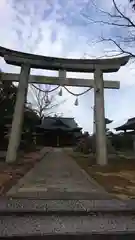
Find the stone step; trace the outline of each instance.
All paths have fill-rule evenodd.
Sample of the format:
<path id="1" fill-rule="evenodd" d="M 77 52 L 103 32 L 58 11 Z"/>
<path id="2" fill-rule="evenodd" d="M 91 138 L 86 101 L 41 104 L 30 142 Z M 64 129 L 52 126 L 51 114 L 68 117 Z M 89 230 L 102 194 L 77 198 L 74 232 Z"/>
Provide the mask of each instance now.
<path id="1" fill-rule="evenodd" d="M 59 200 L 54 201 L 42 200 L 20 199 L 14 198 L 10 199 L 4 197 L 0 199 L 0 239 L 11 237 L 15 237 L 19 239 L 34 239 L 34 237 L 39 239 L 45 237 L 48 239 L 66 239 L 68 238 L 85 240 L 90 239 L 100 239 L 98 238 L 115 240 L 120 239 L 135 239 L 135 206 L 134 201 L 131 200 L 122 202 L 118 200 L 94 200 L 90 201 L 86 200 L 75 201 Z"/>
<path id="2" fill-rule="evenodd" d="M 53 238 L 57 238 L 59 239 L 63 237 L 63 239 L 70 236 L 76 238 L 80 237 L 80 239 L 95 239 L 99 239 L 100 235 L 104 239 L 128 239 L 133 239 L 135 236 L 135 218 L 133 214 L 128 215 L 104 214 L 99 213 L 94 215 L 88 216 L 61 216 L 54 214 L 50 216 L 39 215 L 31 214 L 25 214 L 22 216 L 15 216 L 11 214 L 7 216 L 1 215 L 0 218 L 1 219 L 0 224 L 0 238 L 9 237 L 27 237 L 31 236 L 31 237 L 35 236 L 37 237 L 41 236 Z"/>
<path id="3" fill-rule="evenodd" d="M 80 213 L 78 214 L 86 215 L 90 214 L 94 212 L 111 213 L 119 213 L 123 214 L 130 213 L 135 214 L 135 201 L 133 200 L 124 201 L 116 200 L 53 200 L 37 199 L 33 199 L 11 198 L 1 197 L 0 200 L 0 215 L 4 214 L 19 213 L 19 214 L 24 213 L 31 213 L 46 214 L 49 212 L 50 214 L 55 213 L 63 213 L 67 214 L 71 213 L 73 214 L 71 215 Z"/>

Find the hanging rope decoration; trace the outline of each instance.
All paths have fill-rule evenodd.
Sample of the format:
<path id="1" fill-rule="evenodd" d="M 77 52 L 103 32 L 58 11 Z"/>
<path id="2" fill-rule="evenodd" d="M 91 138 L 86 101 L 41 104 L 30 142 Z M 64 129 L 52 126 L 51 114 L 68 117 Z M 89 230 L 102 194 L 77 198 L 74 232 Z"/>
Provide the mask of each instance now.
<path id="1" fill-rule="evenodd" d="M 51 90 L 45 90 L 41 89 L 33 84 L 32 85 L 33 87 L 40 91 L 45 93 L 49 93 L 54 91 L 58 89 L 60 86 L 58 86 Z"/>
<path id="2" fill-rule="evenodd" d="M 67 91 L 74 96 L 79 96 L 83 95 L 91 90 L 93 88 L 90 88 L 81 93 L 74 93 L 70 91 L 67 87 L 63 86 L 66 90 Z M 33 87 L 42 92 L 46 92 L 44 93 L 48 92 L 49 93 L 54 91 L 58 89 L 60 86 L 58 86 L 51 90 L 44 90 L 39 88 L 33 84 L 32 85 Z M 61 87 L 60 92 L 61 94 L 60 95 L 62 96 L 62 90 L 61 92 L 62 88 Z"/>
<path id="3" fill-rule="evenodd" d="M 81 93 L 74 93 L 70 91 L 67 87 L 63 86 L 68 92 L 74 96 L 78 96 L 76 97 L 83 95 L 91 90 L 93 88 L 90 88 Z"/>
<path id="4" fill-rule="evenodd" d="M 71 94 L 76 97 L 76 99 L 74 105 L 77 106 L 79 105 L 78 97 L 83 95 L 88 92 L 93 88 L 91 87 L 83 92 L 81 93 L 74 93 L 67 88 L 68 87 L 63 86 L 65 90 Z M 61 87 L 59 94 L 59 96 L 62 96 L 62 89 Z"/>
<path id="5" fill-rule="evenodd" d="M 66 91 L 74 96 L 76 96 L 75 105 L 76 106 L 78 106 L 78 97 L 86 93 L 92 89 L 91 87 L 83 92 L 81 93 L 74 93 L 70 91 L 67 87 L 63 86 Z M 60 79 L 65 80 L 66 78 L 66 70 L 59 70 L 59 79 L 62 80 Z M 62 86 L 59 92 L 59 96 L 62 96 Z"/>
<path id="6" fill-rule="evenodd" d="M 92 89 L 91 87 L 83 92 L 81 93 L 74 93 L 67 88 L 68 87 L 63 86 L 65 90 L 74 96 L 76 96 L 76 99 L 74 105 L 77 106 L 79 105 L 78 97 L 83 95 L 88 92 Z M 59 92 L 59 96 L 62 96 L 62 86 Z"/>
<path id="7" fill-rule="evenodd" d="M 78 106 L 79 102 L 78 101 L 78 97 L 83 95 L 90 91 L 92 88 L 93 87 L 88 88 L 88 89 L 81 93 L 74 93 L 67 88 L 68 87 L 63 86 L 63 87 L 67 92 L 76 97 L 76 99 L 74 105 L 77 106 Z M 62 96 L 62 87 L 59 85 L 53 89 L 51 90 L 45 90 L 41 89 L 33 84 L 32 85 L 33 87 L 42 92 L 47 93 L 47 94 L 56 90 L 61 87 L 61 88 L 58 94 L 60 96 Z"/>

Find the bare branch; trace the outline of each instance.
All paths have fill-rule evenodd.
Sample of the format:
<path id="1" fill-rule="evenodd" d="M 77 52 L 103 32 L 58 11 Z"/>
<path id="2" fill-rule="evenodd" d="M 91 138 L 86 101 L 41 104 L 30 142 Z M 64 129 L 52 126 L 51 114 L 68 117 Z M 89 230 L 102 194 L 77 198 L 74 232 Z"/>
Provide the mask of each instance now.
<path id="1" fill-rule="evenodd" d="M 57 104 L 52 105 L 48 108 L 45 109 L 47 110 L 51 110 L 49 109 L 55 108 L 64 103 L 66 100 L 64 100 L 59 103 L 55 103 Z"/>
<path id="2" fill-rule="evenodd" d="M 132 25 L 128 23 L 129 24 L 123 24 L 125 23 L 121 24 L 117 22 L 118 23 L 108 21 L 98 20 L 94 20 L 92 19 L 87 15 L 83 13 L 83 16 L 92 22 L 92 23 L 97 24 L 97 23 L 104 24 L 112 26 L 123 27 L 129 27 L 130 28 L 134 26 Z M 114 17 L 116 16 L 110 15 Z M 107 11 L 106 14 L 108 14 Z"/>
<path id="3" fill-rule="evenodd" d="M 97 8 L 96 3 L 95 5 L 93 1 L 93 3 L 96 9 L 101 13 L 102 13 L 110 18 L 108 21 L 104 21 L 100 19 L 101 20 L 93 20 L 93 19 L 89 17 L 90 16 L 85 14 L 87 13 L 81 13 L 82 15 L 93 23 L 100 23 L 104 24 L 109 25 L 120 27 L 126 27 L 133 28 L 135 27 L 135 23 L 127 16 L 122 13 L 118 7 L 115 1 L 116 0 L 112 0 L 115 8 L 119 15 L 110 13 L 111 12 L 107 12 L 101 9 Z M 118 20 L 120 21 L 121 19 L 121 21 L 125 20 L 129 23 L 125 24 L 127 23 L 119 23 Z M 111 21 L 111 17 L 112 19 L 114 21 Z M 117 18 L 117 23 L 116 21 Z"/>
<path id="4" fill-rule="evenodd" d="M 130 57 L 135 57 L 135 55 L 130 52 L 123 49 L 119 43 L 115 40 L 110 38 L 105 38 L 107 39 L 103 38 L 102 38 L 101 42 L 102 41 L 112 42 L 116 47 L 117 45 L 117 47 L 121 52 L 121 54 L 126 54 L 132 56 Z"/>
<path id="5" fill-rule="evenodd" d="M 127 20 L 130 24 L 131 25 L 133 26 L 131 27 L 135 27 L 135 25 L 133 21 L 128 17 L 121 12 L 116 3 L 115 0 L 112 0 L 115 8 L 119 14 L 123 17 L 123 19 Z"/>
<path id="6" fill-rule="evenodd" d="M 53 95 L 52 93 L 51 86 L 49 85 L 41 85 L 39 84 L 36 86 L 32 84 L 31 83 L 32 87 L 32 91 L 34 92 L 35 100 L 35 105 L 34 103 L 36 111 L 40 117 L 42 119 L 44 116 L 44 114 L 52 109 L 57 107 L 61 104 L 65 102 L 65 100 L 64 100 L 59 103 L 55 102 L 55 97 L 57 93 L 55 91 Z M 48 96 L 49 94 L 50 92 L 50 96 Z M 56 89 L 58 88 L 53 88 Z"/>
<path id="7" fill-rule="evenodd" d="M 96 24 L 112 26 L 114 31 L 111 37 L 111 30 L 109 33 L 105 28 L 105 32 L 104 33 L 102 28 L 100 35 L 100 39 L 95 43 L 107 42 L 112 43 L 115 47 L 113 50 L 109 51 L 105 49 L 104 50 L 104 56 L 101 57 L 105 57 L 107 52 L 107 56 L 108 58 L 108 53 L 113 54 L 109 56 L 117 56 L 125 54 L 129 55 L 133 58 L 135 58 L 135 53 L 133 52 L 135 44 L 135 27 L 134 16 L 132 19 L 132 15 L 127 16 L 121 8 L 116 4 L 116 0 L 112 0 L 113 6 L 115 10 L 116 10 L 114 14 L 113 14 L 112 10 L 108 11 L 108 12 L 104 10 L 99 7 L 94 2 L 93 4 L 97 11 L 97 13 L 96 17 L 97 17 L 99 12 L 100 16 L 99 15 L 100 19 L 95 18 L 95 16 L 92 20 L 92 17 L 87 15 L 86 13 L 82 13 L 82 15 L 88 20 L 88 24 L 90 22 Z M 134 2 L 135 4 L 135 0 L 129 0 L 129 2 Z M 102 35 L 106 35 L 103 38 Z M 118 37 L 117 33 L 118 34 L 120 35 Z M 92 2 L 95 0 L 91 0 Z"/>

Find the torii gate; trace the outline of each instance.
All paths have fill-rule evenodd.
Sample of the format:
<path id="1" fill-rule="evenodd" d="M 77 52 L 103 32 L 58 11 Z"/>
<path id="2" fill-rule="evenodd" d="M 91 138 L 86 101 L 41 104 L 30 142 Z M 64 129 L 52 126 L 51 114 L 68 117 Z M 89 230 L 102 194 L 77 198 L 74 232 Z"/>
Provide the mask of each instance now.
<path id="1" fill-rule="evenodd" d="M 10 136 L 6 159 L 6 162 L 11 163 L 16 161 L 17 153 L 18 148 L 20 143 L 21 133 L 23 118 L 23 114 L 24 104 L 27 92 L 28 83 L 43 83 L 59 85 L 77 86 L 92 87 L 94 88 L 94 98 L 95 112 L 94 116 L 96 124 L 96 155 L 97 163 L 101 165 L 107 164 L 107 148 L 106 143 L 105 122 L 104 99 L 104 88 L 116 89 L 120 89 L 120 83 L 116 81 L 103 81 L 103 73 L 108 73 L 117 71 L 128 62 L 129 56 L 122 57 L 118 58 L 106 59 L 70 59 L 50 57 L 46 57 L 39 55 L 29 54 L 11 50 L 6 48 L 0 47 L 0 56 L 9 64 L 21 67 L 20 75 L 16 74 L 3 74 L 3 80 L 19 81 L 19 85 L 12 124 L 11 134 Z M 60 71 L 60 75 L 59 78 L 53 77 L 33 76 L 29 76 L 31 68 L 54 70 Z M 66 71 L 77 72 L 85 72 L 94 73 L 94 80 L 86 79 L 82 79 L 66 78 Z"/>

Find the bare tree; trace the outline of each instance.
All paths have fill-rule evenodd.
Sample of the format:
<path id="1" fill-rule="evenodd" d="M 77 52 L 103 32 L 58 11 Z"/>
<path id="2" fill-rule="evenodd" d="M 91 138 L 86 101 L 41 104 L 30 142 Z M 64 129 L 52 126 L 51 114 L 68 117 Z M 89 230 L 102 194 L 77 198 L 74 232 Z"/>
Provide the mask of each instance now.
<path id="1" fill-rule="evenodd" d="M 97 15 L 98 17 L 93 18 L 87 14 L 83 13 L 82 13 L 85 18 L 88 22 L 89 23 L 95 24 L 99 24 L 101 30 L 99 38 L 97 42 L 97 43 L 106 42 L 111 44 L 111 48 L 112 50 L 107 52 L 114 56 L 119 55 L 127 54 L 134 58 L 135 56 L 135 0 L 128 0 L 126 5 L 125 3 L 118 5 L 118 3 L 116 3 L 116 0 L 112 0 L 110 3 L 110 9 L 109 11 L 105 11 L 104 9 L 99 8 L 99 7 L 95 2 L 94 0 L 92 2 L 97 11 Z M 108 26 L 109 31 L 106 31 Z"/>
<path id="2" fill-rule="evenodd" d="M 58 87 L 53 87 L 55 88 L 51 89 L 51 85 L 34 84 L 33 83 L 31 87 L 30 87 L 33 98 L 30 104 L 35 111 L 36 111 L 39 116 L 41 120 L 41 122 L 45 115 L 46 116 L 51 115 L 53 114 L 54 116 L 55 111 L 58 106 L 66 101 L 67 100 L 60 101 L 62 102 L 57 101 L 57 91 Z"/>

